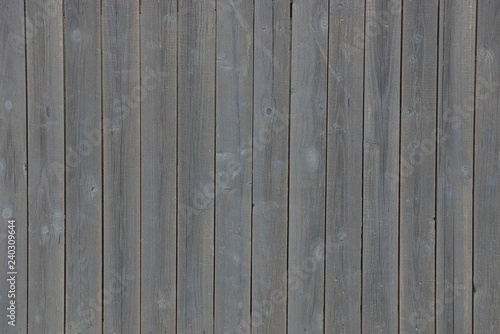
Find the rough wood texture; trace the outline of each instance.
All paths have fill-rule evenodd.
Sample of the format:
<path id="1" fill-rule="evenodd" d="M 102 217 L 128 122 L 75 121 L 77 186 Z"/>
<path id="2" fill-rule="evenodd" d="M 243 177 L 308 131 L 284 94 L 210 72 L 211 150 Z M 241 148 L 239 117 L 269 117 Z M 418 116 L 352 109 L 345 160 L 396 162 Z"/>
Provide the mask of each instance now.
<path id="1" fill-rule="evenodd" d="M 104 286 L 102 301 L 104 312 L 103 333 L 140 333 L 140 222 L 140 106 L 141 92 L 139 50 L 139 0 L 128 0 L 118 2 L 104 1 L 102 8 L 102 27 L 103 109 L 103 117 L 104 229 Z"/>
<path id="2" fill-rule="evenodd" d="M 246 321 L 247 327 L 251 322 L 253 334 L 271 333 L 282 334 L 287 332 L 287 303 L 287 284 L 284 278 L 287 268 L 288 200 L 288 167 L 289 149 L 288 145 L 289 123 L 290 55 L 290 1 L 257 0 L 255 4 L 254 53 L 254 86 L 253 139 L 248 139 L 248 144 L 253 146 L 253 211 L 252 234 L 252 322 Z M 249 147 L 245 147 L 245 154 L 251 154 Z"/>
<path id="3" fill-rule="evenodd" d="M 398 333 L 398 230 L 399 226 L 398 207 L 399 183 L 398 177 L 399 165 L 400 87 L 401 33 L 401 1 L 379 0 L 367 0 L 366 5 L 365 48 L 364 135 L 363 230 L 362 329 L 364 333 Z"/>
<path id="4" fill-rule="evenodd" d="M 29 333 L 59 333 L 64 331 L 65 239 L 65 166 L 64 106 L 63 13 L 62 2 L 39 2 L 31 0 L 26 2 L 26 27 L 30 26 L 32 30 L 27 35 L 27 76 L 28 106 L 28 158 L 29 242 L 28 319 Z"/>
<path id="5" fill-rule="evenodd" d="M 364 45 L 359 35 L 364 29 L 365 1 L 353 1 L 334 5 L 330 4 L 330 21 L 328 79 L 328 104 L 327 179 L 326 233 L 327 243 L 326 247 L 325 300 L 325 333 L 359 333 L 361 329 L 361 251 L 363 158 L 362 154 L 363 112 L 363 87 Z"/>
<path id="6" fill-rule="evenodd" d="M 440 1 L 440 23 L 438 95 L 438 127 L 442 132 L 438 139 L 437 177 L 437 241 L 436 276 L 436 310 L 440 310 L 436 315 L 436 333 L 472 333 L 472 230 L 473 165 L 474 101 L 476 0 L 454 2 Z"/>
<path id="7" fill-rule="evenodd" d="M 214 326 L 214 202 L 217 180 L 215 173 L 215 73 L 216 36 L 215 25 L 216 14 L 215 1 L 205 1 L 188 0 L 179 2 L 178 25 L 178 40 L 179 44 L 178 55 L 178 176 L 178 243 L 177 254 L 178 258 L 177 277 L 177 333 L 199 333 L 212 334 Z"/>
<path id="8" fill-rule="evenodd" d="M 177 154 L 177 1 L 158 2 L 153 0 L 141 2 L 141 80 L 142 84 L 141 97 L 141 192 L 142 196 L 141 215 L 142 226 L 141 277 L 141 333 L 176 333 L 176 229 Z"/>
<path id="9" fill-rule="evenodd" d="M 499 179 L 500 157 L 500 119 L 499 108 L 500 64 L 498 58 L 500 54 L 500 40 L 498 34 L 493 33 L 499 31 L 500 25 L 500 3 L 492 0 L 478 1 L 477 34 L 478 38 L 476 54 L 477 58 L 475 99 L 476 103 L 475 133 L 474 186 L 474 241 L 473 306 L 473 333 L 492 333 L 500 331 L 500 267 L 499 263 L 500 249 L 500 228 L 497 221 L 500 216 L 500 186 Z"/>
<path id="10" fill-rule="evenodd" d="M 216 103 L 216 202 L 215 225 L 215 316 L 214 333 L 231 333 L 240 328 L 242 322 L 250 318 L 251 293 L 251 229 L 252 207 L 252 150 L 242 150 L 247 140 L 252 137 L 253 87 L 253 3 L 248 1 L 218 0 L 217 5 L 217 32 Z"/>
<path id="11" fill-rule="evenodd" d="M 288 333 L 314 333 L 323 332 L 324 320 L 324 258 L 325 220 L 326 138 L 328 37 L 328 19 L 329 15 L 327 1 L 316 0 L 305 2 L 294 2 L 292 6 L 292 16 L 291 93 L 290 160 L 289 244 L 288 299 Z"/>
<path id="12" fill-rule="evenodd" d="M 102 311 L 93 304 L 101 297 L 102 285 L 102 172 L 101 129 L 101 92 L 100 7 L 99 1 L 84 5 L 78 0 L 65 1 L 64 9 L 65 17 L 64 24 L 65 62 L 66 168 L 66 323 L 66 332 L 102 333 Z"/>
<path id="13" fill-rule="evenodd" d="M 500 80 L 497 0 L 455 0 L 337 0 L 254 0 L 119 0 L 0 0 L 0 281 L 0 308 L 8 309 L 8 218 L 17 219 L 17 326 L 12 329 L 3 313 L 0 333 L 64 334 L 91 333 L 149 334 L 422 333 L 500 333 L 499 237 L 498 216 L 500 152 L 498 104 Z"/>
<path id="14" fill-rule="evenodd" d="M 419 2 L 415 1 L 405 1 L 403 7 L 401 108 L 400 195 L 400 285 L 400 332 L 435 333 L 435 317 L 429 318 L 427 313 L 434 314 L 435 294 L 435 244 L 436 230 L 435 185 L 437 97 L 437 75 L 438 1 Z"/>
<path id="15" fill-rule="evenodd" d="M 0 146 L 0 253 L 2 257 L 0 261 L 0 309 L 4 312 L 0 326 L 0 332 L 6 334 L 27 333 L 27 316 L 28 306 L 27 293 L 28 263 L 27 252 L 28 248 L 27 239 L 28 228 L 27 205 L 27 183 L 26 118 L 26 89 L 24 3 L 17 1 L 11 2 L 5 1 L 0 3 Z M 6 280 L 11 277 L 7 272 L 17 272 L 16 279 L 17 288 L 16 295 L 16 315 L 15 328 L 7 323 L 12 320 L 6 316 L 11 298 L 9 296 L 10 285 Z M 9 220 L 15 220 L 15 259 L 8 258 L 9 229 L 8 224 Z"/>

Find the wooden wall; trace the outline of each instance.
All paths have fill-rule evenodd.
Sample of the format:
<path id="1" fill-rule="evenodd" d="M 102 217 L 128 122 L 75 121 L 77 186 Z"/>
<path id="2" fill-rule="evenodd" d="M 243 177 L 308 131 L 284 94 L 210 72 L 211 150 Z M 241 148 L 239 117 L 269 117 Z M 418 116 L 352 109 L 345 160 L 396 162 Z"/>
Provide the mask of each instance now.
<path id="1" fill-rule="evenodd" d="M 104 334 L 201 334 L 500 333 L 500 72 L 500 3 L 495 0 L 181 0 L 0 0 L 0 309 L 0 333 L 49 334 L 75 333 Z M 15 327 L 8 308 L 15 299 Z"/>

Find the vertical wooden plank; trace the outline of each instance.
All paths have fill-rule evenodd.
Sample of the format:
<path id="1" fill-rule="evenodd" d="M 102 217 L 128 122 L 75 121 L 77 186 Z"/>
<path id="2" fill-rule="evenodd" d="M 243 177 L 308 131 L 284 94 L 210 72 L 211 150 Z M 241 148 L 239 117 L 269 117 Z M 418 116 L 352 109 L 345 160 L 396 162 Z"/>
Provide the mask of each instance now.
<path id="1" fill-rule="evenodd" d="M 330 6 L 330 14 L 328 98 L 327 177 L 327 190 L 326 225 L 327 244 L 325 278 L 325 333 L 361 333 L 361 254 L 363 155 L 362 139 L 363 127 L 363 86 L 364 46 L 362 40 L 364 32 L 365 1 L 341 2 Z"/>
<path id="2" fill-rule="evenodd" d="M 294 2 L 292 8 L 291 96 L 290 165 L 289 243 L 288 292 L 288 333 L 316 333 L 323 332 L 324 320 L 324 250 L 322 246 L 325 236 L 325 206 L 326 136 L 328 32 L 328 3 L 324 0 Z"/>
<path id="3" fill-rule="evenodd" d="M 401 0 L 368 0 L 366 4 L 365 51 L 365 76 L 364 143 L 363 220 L 362 329 L 364 333 L 398 333 L 398 216 L 399 184 L 397 176 L 399 169 L 400 75 L 401 49 Z"/>
<path id="4" fill-rule="evenodd" d="M 84 4 L 76 0 L 66 0 L 64 4 L 65 19 L 64 23 L 65 57 L 66 145 L 66 219 L 67 225 L 66 236 L 66 332 L 102 333 L 102 313 L 100 307 L 96 307 L 93 301 L 100 300 L 102 288 L 102 187 L 101 132 L 101 64 L 100 1 Z"/>
<path id="5" fill-rule="evenodd" d="M 27 217 L 27 190 L 26 113 L 26 92 L 24 2 L 1 1 L 0 6 L 0 144 L 0 247 L 2 256 L 1 262 L 0 308 L 4 314 L 0 323 L 0 332 L 8 334 L 13 333 L 27 333 L 27 268 L 28 264 L 27 253 L 28 248 L 27 241 L 28 226 Z M 9 272 L 15 272 L 15 296 L 12 296 Z M 15 319 L 10 317 L 11 300 L 15 300 Z M 14 221 L 11 225 L 8 221 Z"/>
<path id="6" fill-rule="evenodd" d="M 141 173 L 141 215 L 142 219 L 141 284 L 141 333 L 176 333 L 176 214 L 177 204 L 176 197 L 177 139 L 177 1 L 166 1 L 142 0 L 141 5 L 141 80 L 142 84 L 141 97 L 141 150 L 142 154 Z"/>
<path id="7" fill-rule="evenodd" d="M 215 315 L 214 333 L 232 333 L 250 316 L 251 240 L 252 194 L 252 167 L 251 150 L 242 150 L 247 139 L 252 137 L 253 87 L 253 3 L 249 1 L 218 0 L 217 5 L 216 49 L 217 54 L 216 77 L 216 208 L 215 215 Z"/>
<path id="8" fill-rule="evenodd" d="M 64 141 L 64 122 L 63 29 L 63 18 L 62 1 L 41 1 L 28 0 L 26 4 L 26 26 L 31 28 L 27 43 L 28 119 L 28 157 L 29 243 L 29 313 L 28 324 L 30 333 L 61 333 L 64 328 L 64 291 L 65 251 L 65 199 L 64 166 L 65 162 Z"/>
<path id="9" fill-rule="evenodd" d="M 436 281 L 436 308 L 441 307 L 436 319 L 436 333 L 472 333 L 472 239 L 473 153 L 474 87 L 475 65 L 476 1 L 472 0 L 454 1 L 440 1 L 440 37 L 438 91 L 438 127 L 442 132 L 438 140 L 437 174 L 437 238 Z"/>
<path id="10" fill-rule="evenodd" d="M 188 0 L 179 2 L 178 31 L 178 194 L 179 207 L 178 224 L 177 333 L 213 333 L 214 267 L 214 234 L 215 156 L 215 56 L 216 37 L 215 26 L 216 19 L 215 10 L 215 1 L 205 1 Z"/>
<path id="11" fill-rule="evenodd" d="M 104 333 L 138 333 L 140 329 L 140 99 L 141 93 L 139 47 L 139 0 L 127 0 L 118 2 L 110 1 L 103 2 L 102 10 L 103 84 L 103 104 L 104 126 L 103 146 L 104 178 L 104 289 L 103 293 L 104 315 Z"/>
<path id="12" fill-rule="evenodd" d="M 288 205 L 288 173 L 289 149 L 288 144 L 290 103 L 289 99 L 290 79 L 290 30 L 291 26 L 290 13 L 290 2 L 286 0 L 256 0 L 255 4 L 254 49 L 254 94 L 253 129 L 253 186 L 252 259 L 252 333 L 257 334 L 271 333 L 282 334 L 286 333 L 287 295 L 287 284 L 283 277 L 287 269 Z M 245 146 L 246 154 L 252 154 Z"/>
<path id="13" fill-rule="evenodd" d="M 473 310 L 473 333 L 487 333 L 500 332 L 500 268 L 499 264 L 500 248 L 500 228 L 497 221 L 500 216 L 500 185 L 499 181 L 500 163 L 500 120 L 499 107 L 500 97 L 497 90 L 500 85 L 500 64 L 498 58 L 500 54 L 500 39 L 497 32 L 500 28 L 500 3 L 492 0 L 478 1 L 477 32 L 477 59 L 475 101 L 476 100 L 474 176 L 474 214 L 473 285 L 474 289 Z"/>
<path id="14" fill-rule="evenodd" d="M 428 318 L 426 314 L 435 314 L 435 189 L 436 135 L 437 77 L 438 1 L 421 2 L 408 0 L 404 2 L 403 10 L 401 94 L 402 107 L 401 124 L 400 215 L 400 332 L 435 333 L 435 317 Z"/>

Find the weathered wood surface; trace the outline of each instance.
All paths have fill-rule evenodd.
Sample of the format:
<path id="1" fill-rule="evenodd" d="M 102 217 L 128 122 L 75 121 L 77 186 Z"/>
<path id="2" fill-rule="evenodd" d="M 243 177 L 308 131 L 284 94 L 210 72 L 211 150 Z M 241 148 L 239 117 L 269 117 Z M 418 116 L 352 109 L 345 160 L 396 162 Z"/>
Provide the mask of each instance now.
<path id="1" fill-rule="evenodd" d="M 141 16 L 141 196 L 141 333 L 176 333 L 176 267 L 177 229 L 176 225 L 177 209 L 176 205 L 177 177 L 177 1 L 159 1 L 142 1 Z"/>
<path id="2" fill-rule="evenodd" d="M 102 287 L 102 162 L 101 137 L 101 54 L 100 5 L 99 1 L 85 5 L 78 1 L 65 1 L 64 6 L 65 18 L 64 22 L 65 62 L 65 113 L 67 120 L 65 124 L 66 179 L 66 332 L 78 331 L 88 333 L 102 333 L 102 313 L 92 304 L 101 297 Z"/>
<path id="3" fill-rule="evenodd" d="M 140 272 L 141 218 L 140 213 L 141 187 L 140 171 L 141 165 L 140 156 L 140 107 L 142 87 L 140 82 L 139 0 L 127 0 L 125 1 L 102 1 L 102 66 L 103 158 L 103 206 L 104 222 L 103 249 L 104 253 L 103 266 L 104 272 L 102 297 L 103 311 L 103 333 L 140 333 Z"/>
<path id="4" fill-rule="evenodd" d="M 215 178 L 216 182 L 215 243 L 215 288 L 214 333 L 231 333 L 240 328 L 243 322 L 250 318 L 251 296 L 251 243 L 252 199 L 252 148 L 242 151 L 245 144 L 252 136 L 253 86 L 253 3 L 248 1 L 218 0 L 217 5 L 216 67 L 216 158 Z"/>
<path id="5" fill-rule="evenodd" d="M 475 82 L 475 101 L 476 109 L 474 145 L 474 165 L 473 232 L 473 303 L 473 323 L 472 332 L 477 333 L 489 333 L 498 331 L 500 327 L 500 268 L 499 264 L 500 248 L 500 228 L 498 222 L 500 215 L 499 169 L 500 165 L 500 114 L 498 110 L 500 96 L 498 92 L 500 84 L 500 65 L 498 57 L 500 56 L 500 37 L 493 32 L 500 29 L 500 4 L 496 1 L 487 1 L 478 1 L 477 32 L 477 47 L 476 52 L 477 62 Z"/>
<path id="6" fill-rule="evenodd" d="M 438 50 L 437 46 L 438 30 L 438 1 L 421 2 L 415 1 L 405 1 L 403 9 L 401 95 L 401 137 L 400 160 L 400 194 L 399 198 L 400 218 L 400 237 L 399 246 L 400 256 L 399 273 L 400 332 L 435 333 L 435 318 L 427 318 L 427 313 L 433 312 L 435 301 L 436 213 L 435 197 L 436 185 L 436 141 Z"/>
<path id="7" fill-rule="evenodd" d="M 398 333 L 398 278 L 399 184 L 400 115 L 401 51 L 401 1 L 377 0 L 368 0 L 366 4 L 364 98 L 364 127 L 363 197 L 362 309 L 362 329 L 364 333 Z"/>
<path id="8" fill-rule="evenodd" d="M 32 0 L 25 2 L 26 28 L 30 27 L 30 34 L 26 34 L 26 55 L 28 123 L 27 127 L 28 197 L 28 333 L 59 333 L 63 332 L 65 324 L 65 237 L 66 233 L 65 210 L 65 166 L 66 162 L 65 147 L 64 79 L 63 28 L 62 2 L 39 2 Z"/>
<path id="9" fill-rule="evenodd" d="M 294 2 L 292 6 L 292 19 L 290 112 L 289 211 L 288 247 L 289 251 L 288 266 L 288 333 L 314 333 L 323 332 L 324 322 L 324 249 L 325 230 L 326 158 L 327 102 L 328 34 L 329 20 L 328 3 L 324 0 L 315 0 L 306 2 Z"/>
<path id="10" fill-rule="evenodd" d="M 364 31 L 365 1 L 353 1 L 348 5 L 342 4 L 335 6 L 330 5 L 330 13 L 328 71 L 327 176 L 326 212 L 325 315 L 325 333 L 359 333 L 361 329 L 361 257 L 363 158 L 362 154 L 363 108 L 364 45 L 361 37 Z"/>
<path id="11" fill-rule="evenodd" d="M 5 312 L 9 306 L 10 300 L 9 295 L 10 285 L 6 280 L 11 277 L 7 272 L 17 272 L 17 282 L 16 309 L 16 328 L 8 324 L 11 319 L 2 314 L 3 319 L 0 323 L 0 332 L 8 334 L 13 333 L 26 333 L 28 304 L 27 294 L 28 262 L 27 253 L 28 249 L 27 238 L 28 230 L 27 203 L 27 149 L 26 126 L 27 116 L 26 93 L 26 66 L 24 11 L 24 2 L 2 2 L 0 6 L 1 10 L 0 19 L 0 248 L 1 260 L 0 309 Z M 16 241 L 16 258 L 8 258 L 8 246 L 9 238 Z M 15 235 L 8 232 L 13 230 L 8 228 L 10 220 L 15 220 Z"/>
<path id="12" fill-rule="evenodd" d="M 214 284 L 215 246 L 214 242 L 215 198 L 217 183 L 215 164 L 215 94 L 216 50 L 216 0 L 205 1 L 187 0 L 178 3 L 178 174 L 178 227 L 177 242 L 177 333 L 195 334 L 199 333 L 214 334 Z"/>
<path id="13" fill-rule="evenodd" d="M 408 0 L 298 1 L 273 0 L 166 1 L 0 0 L 0 281 L 1 333 L 17 333 L 273 334 L 296 333 L 500 333 L 498 196 L 499 124 L 498 5 L 495 0 L 425 1 Z M 16 328 L 7 324 L 9 219 L 16 220 Z"/>
<path id="14" fill-rule="evenodd" d="M 287 271 L 288 249 L 288 202 L 289 116 L 290 104 L 289 100 L 290 80 L 290 32 L 291 26 L 289 1 L 259 0 L 255 2 L 254 51 L 253 136 L 246 144 L 245 154 L 253 156 L 253 169 L 252 262 L 252 313 L 255 320 L 252 324 L 252 332 L 256 334 L 272 333 L 281 334 L 287 332 L 287 282 L 282 278 Z M 251 322 L 248 318 L 244 325 L 248 327 Z"/>
<path id="15" fill-rule="evenodd" d="M 441 307 L 436 314 L 436 333 L 472 333 L 473 285 L 472 261 L 473 255 L 473 216 L 474 118 L 476 21 L 476 0 L 454 2 L 440 1 L 438 101 L 438 130 L 443 133 L 438 135 L 436 199 L 437 203 L 436 260 L 436 308 Z"/>

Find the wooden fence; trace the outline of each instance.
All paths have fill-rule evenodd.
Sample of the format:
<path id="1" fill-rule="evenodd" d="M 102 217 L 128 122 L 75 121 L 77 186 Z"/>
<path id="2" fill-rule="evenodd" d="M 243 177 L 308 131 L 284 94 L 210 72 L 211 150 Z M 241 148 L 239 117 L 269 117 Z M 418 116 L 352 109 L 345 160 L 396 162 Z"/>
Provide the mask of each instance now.
<path id="1" fill-rule="evenodd" d="M 155 334 L 458 333 L 500 333 L 500 36 L 500 3 L 496 0 L 43 0 L 0 0 L 0 333 L 47 334 Z"/>

